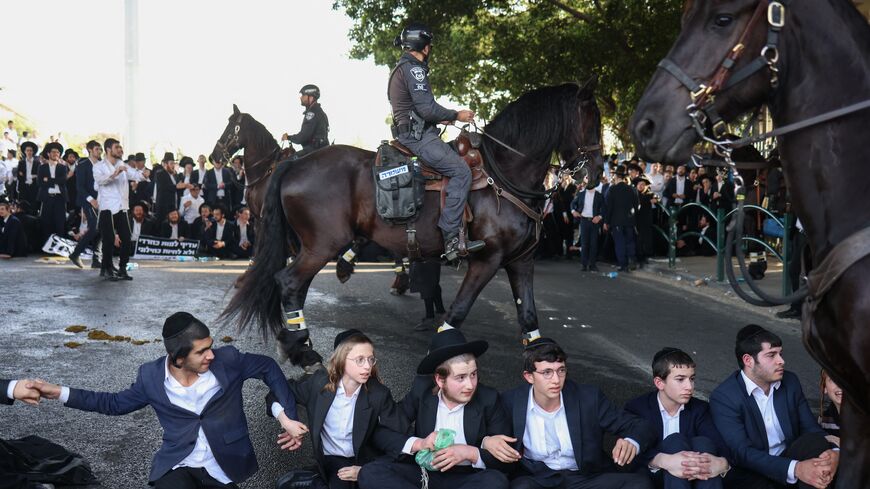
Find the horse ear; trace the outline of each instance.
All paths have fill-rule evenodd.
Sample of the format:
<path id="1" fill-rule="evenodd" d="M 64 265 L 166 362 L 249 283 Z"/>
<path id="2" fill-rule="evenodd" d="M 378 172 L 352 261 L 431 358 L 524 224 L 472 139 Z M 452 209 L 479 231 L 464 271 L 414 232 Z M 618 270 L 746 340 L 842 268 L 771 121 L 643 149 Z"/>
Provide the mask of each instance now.
<path id="1" fill-rule="evenodd" d="M 233 104 L 233 115 L 238 115 L 240 114 L 240 110 L 238 108 L 236 104 Z"/>
<path id="2" fill-rule="evenodd" d="M 587 91 L 592 92 L 597 87 L 598 79 L 597 74 L 593 74 L 582 86 L 581 92 Z"/>

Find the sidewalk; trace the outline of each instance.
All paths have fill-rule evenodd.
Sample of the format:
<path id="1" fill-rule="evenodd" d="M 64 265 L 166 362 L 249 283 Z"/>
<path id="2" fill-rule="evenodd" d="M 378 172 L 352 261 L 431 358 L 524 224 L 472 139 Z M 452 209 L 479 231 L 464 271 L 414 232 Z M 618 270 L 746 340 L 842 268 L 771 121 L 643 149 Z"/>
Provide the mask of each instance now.
<path id="1" fill-rule="evenodd" d="M 663 283 L 677 287 L 681 287 L 726 303 L 759 313 L 764 314 L 777 321 L 792 321 L 775 318 L 775 313 L 787 308 L 787 306 L 773 307 L 759 307 L 746 303 L 735 294 L 727 278 L 727 272 L 723 282 L 717 282 L 716 277 L 716 257 L 695 256 L 677 258 L 675 268 L 669 268 L 667 258 L 654 258 L 649 261 L 648 265 L 631 273 L 633 275 L 653 278 Z M 767 270 L 763 279 L 757 282 L 762 289 L 767 293 L 777 297 L 782 296 L 782 264 L 775 258 L 769 258 Z M 752 292 L 743 281 L 736 258 L 732 262 L 736 276 L 745 290 Z"/>

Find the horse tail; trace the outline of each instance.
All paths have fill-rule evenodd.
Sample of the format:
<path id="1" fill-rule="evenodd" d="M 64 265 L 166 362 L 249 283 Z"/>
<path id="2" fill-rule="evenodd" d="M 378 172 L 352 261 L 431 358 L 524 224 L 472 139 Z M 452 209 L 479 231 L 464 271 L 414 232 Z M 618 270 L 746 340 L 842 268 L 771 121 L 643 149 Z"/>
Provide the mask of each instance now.
<path id="1" fill-rule="evenodd" d="M 257 230 L 257 238 L 253 263 L 240 278 L 237 290 L 221 315 L 221 320 L 234 321 L 241 331 L 257 322 L 265 338 L 269 330 L 276 336 L 283 328 L 283 320 L 281 291 L 274 276 L 287 266 L 287 261 L 291 254 L 291 242 L 299 243 L 298 237 L 287 222 L 281 198 L 282 181 L 293 165 L 285 163 L 278 165 L 270 180 L 264 200 L 262 220 Z"/>

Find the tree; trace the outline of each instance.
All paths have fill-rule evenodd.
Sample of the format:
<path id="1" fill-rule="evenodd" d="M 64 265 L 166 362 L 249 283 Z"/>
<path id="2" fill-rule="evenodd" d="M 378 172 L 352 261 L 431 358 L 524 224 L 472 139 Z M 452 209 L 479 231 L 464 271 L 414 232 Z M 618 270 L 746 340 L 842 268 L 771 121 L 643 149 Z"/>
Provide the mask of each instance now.
<path id="1" fill-rule="evenodd" d="M 435 32 L 431 78 L 440 95 L 449 95 L 480 113 L 485 118 L 491 117 L 510 100 L 535 87 L 570 81 L 583 81 L 593 73 L 600 75 L 597 95 L 606 123 L 625 144 L 628 140 L 629 118 L 656 66 L 678 34 L 682 0 L 336 0 L 333 8 L 342 9 L 355 22 L 348 36 L 354 44 L 350 56 L 360 59 L 372 56 L 377 64 L 393 65 L 400 54 L 392 42 L 407 20 L 425 22 Z"/>

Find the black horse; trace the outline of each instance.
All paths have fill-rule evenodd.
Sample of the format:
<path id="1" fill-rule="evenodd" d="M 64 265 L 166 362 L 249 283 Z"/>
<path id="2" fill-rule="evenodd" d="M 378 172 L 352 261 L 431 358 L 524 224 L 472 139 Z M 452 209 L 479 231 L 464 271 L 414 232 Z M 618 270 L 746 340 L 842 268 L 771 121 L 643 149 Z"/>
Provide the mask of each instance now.
<path id="1" fill-rule="evenodd" d="M 701 129 L 721 134 L 725 121 L 765 104 L 779 129 L 844 107 L 853 111 L 784 134 L 778 137 L 779 152 L 795 210 L 806 231 L 815 267 L 810 276 L 810 298 L 804 306 L 803 335 L 807 349 L 844 389 L 841 456 L 838 474 L 838 488 L 870 487 L 870 279 L 870 202 L 869 149 L 866 139 L 870 110 L 854 110 L 870 97 L 870 27 L 849 0 L 773 1 L 765 0 L 689 1 L 685 8 L 682 31 L 638 105 L 631 126 L 641 156 L 654 161 L 687 162 Z"/>
<path id="2" fill-rule="evenodd" d="M 311 366 L 321 359 L 311 348 L 302 311 L 312 278 L 332 259 L 357 239 L 371 240 L 398 254 L 407 254 L 406 227 L 387 224 L 375 212 L 372 170 L 375 153 L 356 148 L 336 144 L 295 161 L 280 164 L 270 180 L 257 242 L 255 262 L 241 280 L 240 287 L 222 314 L 225 319 L 236 319 L 242 328 L 254 323 L 277 336 L 281 350 L 295 365 Z M 515 193 L 533 196 L 521 199 L 530 210 L 543 207 L 543 182 L 556 153 L 567 169 L 575 167 L 581 159 L 590 159 L 587 170 L 594 181 L 600 170 L 600 114 L 593 95 L 592 80 L 585 85 L 566 84 L 532 90 L 507 106 L 486 128 L 487 133 L 516 151 L 484 139 L 482 153 L 489 155 L 488 172 L 493 176 L 492 189 L 514 188 Z M 474 218 L 469 224 L 470 234 L 487 242 L 484 250 L 471 256 L 463 283 L 444 320 L 452 326 L 460 328 L 478 294 L 501 267 L 506 268 L 515 299 L 520 324 L 524 333 L 537 332 L 538 324 L 533 294 L 533 252 L 539 224 L 502 195 L 488 188 L 470 193 L 469 202 Z M 442 253 L 443 241 L 436 224 L 439 212 L 439 194 L 427 191 L 424 207 L 416 222 L 417 240 L 423 257 L 437 257 Z M 288 234 L 300 248 L 289 266 Z"/>

